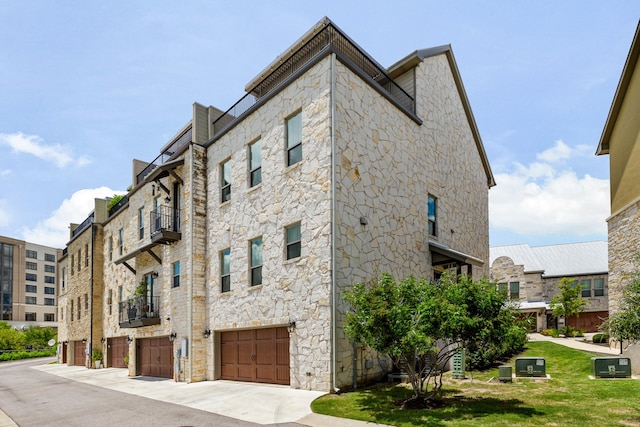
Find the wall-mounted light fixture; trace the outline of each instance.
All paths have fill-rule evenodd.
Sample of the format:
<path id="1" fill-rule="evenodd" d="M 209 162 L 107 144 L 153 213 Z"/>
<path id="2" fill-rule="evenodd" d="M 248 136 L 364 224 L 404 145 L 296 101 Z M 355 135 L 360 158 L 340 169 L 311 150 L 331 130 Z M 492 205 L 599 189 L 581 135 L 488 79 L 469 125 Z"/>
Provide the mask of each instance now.
<path id="1" fill-rule="evenodd" d="M 86 338 L 83 338 L 82 341 L 83 344 L 86 344 L 87 340 Z"/>
<path id="2" fill-rule="evenodd" d="M 127 342 L 130 343 L 133 341 L 133 337 L 129 336 L 127 336 Z"/>
<path id="3" fill-rule="evenodd" d="M 360 224 L 364 226 L 368 224 L 368 219 L 365 217 L 360 217 Z"/>
<path id="4" fill-rule="evenodd" d="M 103 345 L 106 341 L 106 338 L 102 337 L 101 339 L 101 343 L 103 343 Z"/>
<path id="5" fill-rule="evenodd" d="M 153 271 L 155 272 L 151 272 L 153 273 L 151 274 L 153 278 L 157 278 L 159 274 L 157 273 L 159 272 Z"/>
<path id="6" fill-rule="evenodd" d="M 289 321 L 289 323 L 287 325 L 287 329 L 289 333 L 291 333 L 295 330 L 296 326 L 296 322 L 294 321 Z"/>
<path id="7" fill-rule="evenodd" d="M 177 337 L 177 333 L 174 332 L 170 334 L 169 338 L 172 343 Z"/>
<path id="8" fill-rule="evenodd" d="M 168 195 L 167 197 L 165 197 L 164 201 L 166 202 L 164 203 L 168 203 L 167 204 L 171 202 L 171 199 Z"/>
<path id="9" fill-rule="evenodd" d="M 205 329 L 203 333 L 203 338 L 209 338 L 211 334 L 211 330 L 209 329 Z"/>

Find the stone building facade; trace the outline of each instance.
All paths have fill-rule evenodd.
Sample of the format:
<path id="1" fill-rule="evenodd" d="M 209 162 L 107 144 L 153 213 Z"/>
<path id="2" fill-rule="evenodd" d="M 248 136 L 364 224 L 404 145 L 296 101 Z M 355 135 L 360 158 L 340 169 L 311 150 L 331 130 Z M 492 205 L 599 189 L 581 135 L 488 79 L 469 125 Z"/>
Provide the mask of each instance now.
<path id="1" fill-rule="evenodd" d="M 532 319 L 532 329 L 539 331 L 543 329 L 561 327 L 566 324 L 590 332 L 595 332 L 608 316 L 608 303 L 609 293 L 607 267 L 607 241 L 577 243 L 531 247 L 525 244 L 495 247 L 490 247 L 491 279 L 509 294 L 511 301 L 517 301 L 520 312 Z M 576 316 L 557 319 L 553 316 L 550 304 L 554 296 L 559 294 L 558 286 L 563 277 L 572 280 L 582 289 L 582 297 L 588 301 L 584 312 Z"/>
<path id="2" fill-rule="evenodd" d="M 640 188 L 638 184 L 640 177 L 640 123 L 638 119 L 640 100 L 640 23 L 636 30 L 629 52 L 603 131 L 596 154 L 609 156 L 610 178 L 611 215 L 608 219 L 609 261 L 609 278 L 610 286 L 609 301 L 611 313 L 615 313 L 619 308 L 619 302 L 624 288 L 628 282 L 630 274 L 640 271 L 640 259 L 638 255 L 638 245 L 640 241 Z M 627 346 L 623 343 L 624 354 L 631 358 L 633 373 L 640 373 L 640 345 Z"/>
<path id="3" fill-rule="evenodd" d="M 131 375 L 159 375 L 187 382 L 222 379 L 286 384 L 296 388 L 333 391 L 382 374 L 387 360 L 348 341 L 341 330 L 348 307 L 342 302 L 342 292 L 355 283 L 375 281 L 384 271 L 401 278 L 410 275 L 435 277 L 448 268 L 477 277 L 488 276 L 488 191 L 494 181 L 450 46 L 417 51 L 385 70 L 329 20 L 325 18 L 247 85 L 245 96 L 227 112 L 195 103 L 191 121 L 160 150 L 160 156 L 150 164 L 134 161 L 133 188 L 103 223 L 104 243 L 103 347 L 107 366 L 127 366 Z"/>

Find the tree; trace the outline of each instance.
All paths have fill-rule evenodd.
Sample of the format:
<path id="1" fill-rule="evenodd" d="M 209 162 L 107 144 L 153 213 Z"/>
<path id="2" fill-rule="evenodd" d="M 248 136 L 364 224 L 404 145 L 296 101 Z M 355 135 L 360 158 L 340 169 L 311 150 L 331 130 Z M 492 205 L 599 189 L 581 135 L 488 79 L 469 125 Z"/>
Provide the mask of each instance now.
<path id="1" fill-rule="evenodd" d="M 607 331 L 611 337 L 614 337 L 621 342 L 625 340 L 630 343 L 634 343 L 640 340 L 640 273 L 636 273 L 631 274 L 629 283 L 624 287 L 617 311 L 609 317 L 605 323 L 601 326 L 602 330 Z"/>
<path id="2" fill-rule="evenodd" d="M 582 288 L 578 286 L 576 280 L 566 278 L 562 278 L 558 286 L 560 294 L 553 296 L 550 306 L 553 312 L 554 317 L 564 316 L 566 320 L 569 316 L 578 315 L 584 311 L 585 307 L 589 302 L 581 297 Z M 569 330 L 568 324 L 565 327 L 565 337 Z"/>
<path id="3" fill-rule="evenodd" d="M 24 350 L 24 334 L 10 327 L 6 328 L 0 325 L 0 350 Z"/>
<path id="4" fill-rule="evenodd" d="M 344 329 L 348 337 L 390 357 L 395 365 L 407 371 L 413 390 L 413 399 L 434 398 L 442 387 L 443 367 L 460 348 L 482 348 L 500 343 L 502 337 L 500 324 L 513 317 L 505 303 L 505 296 L 497 291 L 496 286 L 485 280 L 475 281 L 468 277 L 445 274 L 438 283 L 412 277 L 397 282 L 390 274 L 383 274 L 377 283 L 366 285 L 360 283 L 344 293 L 343 298 L 352 308 L 347 317 Z"/>
<path id="5" fill-rule="evenodd" d="M 57 342 L 57 335 L 55 330 L 49 327 L 42 327 L 34 325 L 24 330 L 24 336 L 25 344 L 28 348 L 39 349 L 45 349 L 49 347 L 48 342 L 52 339 Z"/>

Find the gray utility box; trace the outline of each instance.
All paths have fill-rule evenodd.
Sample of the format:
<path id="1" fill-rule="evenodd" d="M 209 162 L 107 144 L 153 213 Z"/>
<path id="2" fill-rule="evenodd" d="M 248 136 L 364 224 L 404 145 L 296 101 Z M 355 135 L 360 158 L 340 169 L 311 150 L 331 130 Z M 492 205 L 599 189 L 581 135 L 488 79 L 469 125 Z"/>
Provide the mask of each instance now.
<path id="1" fill-rule="evenodd" d="M 501 365 L 503 366 L 499 366 L 499 373 L 498 380 L 502 382 L 512 382 L 512 367 L 509 365 Z"/>
<path id="2" fill-rule="evenodd" d="M 465 359 L 466 353 L 464 348 L 457 350 L 452 359 L 452 377 L 455 379 L 465 379 Z"/>
<path id="3" fill-rule="evenodd" d="M 591 357 L 592 371 L 593 378 L 631 378 L 631 363 L 629 358 L 623 357 Z"/>
<path id="4" fill-rule="evenodd" d="M 542 357 L 523 357 L 521 358 L 517 358 L 515 364 L 515 377 L 546 377 L 546 360 Z"/>

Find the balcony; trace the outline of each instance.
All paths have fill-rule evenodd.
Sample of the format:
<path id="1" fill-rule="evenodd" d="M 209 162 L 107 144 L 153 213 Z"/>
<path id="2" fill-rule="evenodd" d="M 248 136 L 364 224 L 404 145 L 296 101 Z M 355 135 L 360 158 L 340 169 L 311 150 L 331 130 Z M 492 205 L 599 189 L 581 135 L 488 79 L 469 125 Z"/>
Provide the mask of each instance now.
<path id="1" fill-rule="evenodd" d="M 119 326 L 122 328 L 135 328 L 160 324 L 159 297 L 149 297 L 141 296 L 132 298 L 126 301 L 119 303 Z"/>
<path id="2" fill-rule="evenodd" d="M 159 207 L 150 212 L 150 223 L 151 241 L 155 244 L 169 244 L 181 240 L 180 219 L 180 210 L 167 206 L 159 206 Z"/>

